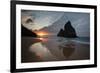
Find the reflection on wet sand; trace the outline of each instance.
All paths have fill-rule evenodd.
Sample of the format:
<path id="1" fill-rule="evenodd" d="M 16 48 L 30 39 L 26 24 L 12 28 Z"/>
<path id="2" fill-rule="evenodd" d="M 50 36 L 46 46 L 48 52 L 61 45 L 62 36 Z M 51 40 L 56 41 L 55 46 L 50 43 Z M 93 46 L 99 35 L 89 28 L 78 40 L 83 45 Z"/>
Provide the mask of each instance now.
<path id="1" fill-rule="evenodd" d="M 75 43 L 74 43 L 70 41 L 69 40 L 67 44 L 65 44 L 59 45 L 59 48 L 63 50 L 63 55 L 67 58 L 72 55 L 75 50 Z"/>
<path id="2" fill-rule="evenodd" d="M 39 43 L 32 44 L 29 49 L 31 51 L 29 52 L 35 53 L 38 57 L 40 59 L 43 61 L 47 60 L 56 59 L 51 53 L 45 45 L 44 46 L 41 42 L 37 42 Z"/>
<path id="3" fill-rule="evenodd" d="M 22 37 L 22 60 L 20 61 L 25 62 L 36 62 L 51 61 L 56 61 L 71 60 L 80 60 L 87 59 L 91 58 L 89 57 L 90 55 L 89 44 L 82 44 L 74 42 L 75 41 L 67 40 L 65 41 L 61 39 L 53 39 L 43 38 L 39 38 L 35 39 L 37 38 L 32 38 Z"/>

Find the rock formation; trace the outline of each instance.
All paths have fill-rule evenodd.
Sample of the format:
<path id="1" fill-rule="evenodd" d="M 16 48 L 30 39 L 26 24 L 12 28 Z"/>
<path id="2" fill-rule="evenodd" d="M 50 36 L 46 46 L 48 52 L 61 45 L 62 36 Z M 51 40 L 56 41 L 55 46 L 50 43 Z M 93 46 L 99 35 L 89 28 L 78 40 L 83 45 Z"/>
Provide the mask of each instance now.
<path id="1" fill-rule="evenodd" d="M 69 21 L 65 24 L 64 29 L 65 30 L 61 29 L 60 28 L 59 34 L 58 32 L 57 36 L 69 38 L 76 38 L 77 37 L 75 29 L 73 28 L 70 21 Z"/>
<path id="2" fill-rule="evenodd" d="M 21 36 L 26 36 L 33 37 L 37 37 L 37 34 L 33 32 L 30 30 L 29 30 L 26 28 L 21 24 Z"/>

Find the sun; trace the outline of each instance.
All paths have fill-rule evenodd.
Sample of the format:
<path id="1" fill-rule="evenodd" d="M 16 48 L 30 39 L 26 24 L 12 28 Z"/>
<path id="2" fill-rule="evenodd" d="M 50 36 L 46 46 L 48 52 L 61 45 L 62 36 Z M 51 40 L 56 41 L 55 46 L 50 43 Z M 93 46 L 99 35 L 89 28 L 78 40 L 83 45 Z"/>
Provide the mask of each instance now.
<path id="1" fill-rule="evenodd" d="M 36 33 L 40 36 L 44 36 L 47 35 L 43 32 Z"/>
<path id="2" fill-rule="evenodd" d="M 47 35 L 48 35 L 48 33 L 44 31 L 39 31 L 35 33 L 40 37 L 43 37 Z"/>

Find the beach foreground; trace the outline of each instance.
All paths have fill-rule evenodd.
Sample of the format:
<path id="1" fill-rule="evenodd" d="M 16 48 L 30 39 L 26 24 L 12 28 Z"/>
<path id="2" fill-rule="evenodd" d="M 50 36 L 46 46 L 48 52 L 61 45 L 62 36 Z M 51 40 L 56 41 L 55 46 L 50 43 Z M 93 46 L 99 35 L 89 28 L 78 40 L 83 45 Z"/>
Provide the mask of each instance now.
<path id="1" fill-rule="evenodd" d="M 33 62 L 40 62 L 55 61 L 62 61 L 77 60 L 85 60 L 90 59 L 90 44 L 88 43 L 83 43 L 85 42 L 81 43 L 83 42 L 74 41 L 70 39 L 56 38 L 40 38 L 26 37 L 22 37 L 21 42 L 22 46 L 21 44 L 21 61 L 22 63 Z"/>

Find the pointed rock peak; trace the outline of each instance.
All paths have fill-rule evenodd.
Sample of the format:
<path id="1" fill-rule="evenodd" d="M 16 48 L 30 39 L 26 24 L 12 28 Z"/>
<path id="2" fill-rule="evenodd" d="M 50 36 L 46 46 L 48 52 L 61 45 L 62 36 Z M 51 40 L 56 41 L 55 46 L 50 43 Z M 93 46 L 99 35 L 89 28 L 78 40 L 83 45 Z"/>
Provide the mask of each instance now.
<path id="1" fill-rule="evenodd" d="M 70 27 L 72 27 L 71 22 L 69 21 L 65 24 L 64 28 L 66 29 Z"/>
<path id="2" fill-rule="evenodd" d="M 71 25 L 71 22 L 69 21 L 65 24 L 67 24 Z"/>
<path id="3" fill-rule="evenodd" d="M 64 30 L 61 28 L 57 35 L 57 36 L 69 38 L 76 38 L 77 36 L 75 29 L 73 28 L 70 21 L 69 21 L 65 24 L 64 29 Z"/>

